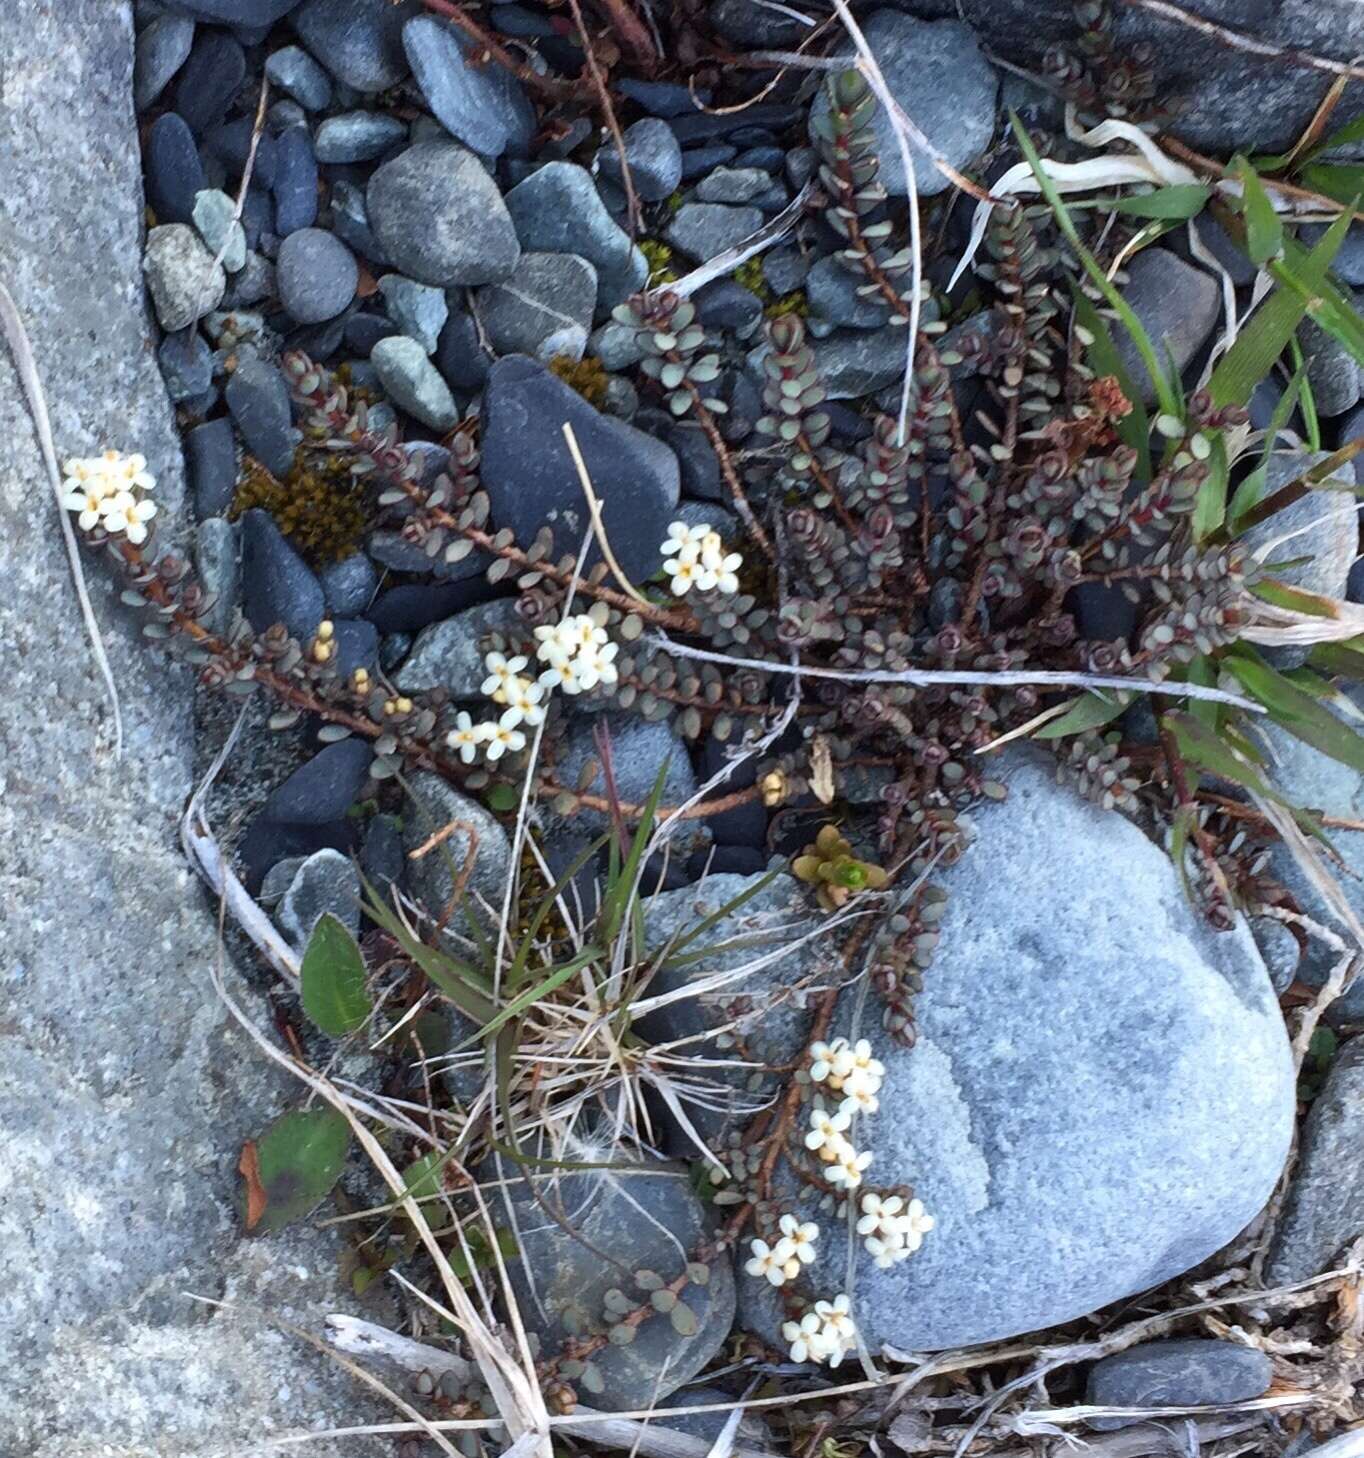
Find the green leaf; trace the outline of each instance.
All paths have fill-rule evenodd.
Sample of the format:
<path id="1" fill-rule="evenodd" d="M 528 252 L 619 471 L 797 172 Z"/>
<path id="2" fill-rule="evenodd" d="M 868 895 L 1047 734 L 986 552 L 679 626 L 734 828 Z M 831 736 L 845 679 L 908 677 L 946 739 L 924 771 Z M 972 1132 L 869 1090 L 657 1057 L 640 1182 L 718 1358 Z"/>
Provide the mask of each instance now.
<path id="1" fill-rule="evenodd" d="M 1302 170 L 1301 179 L 1303 185 L 1352 209 L 1356 201 L 1364 190 L 1364 166 L 1358 165 L 1324 164 L 1312 164 Z"/>
<path id="2" fill-rule="evenodd" d="M 1246 222 L 1246 248 L 1251 261 L 1261 268 L 1281 253 L 1284 239 L 1283 224 L 1257 174 L 1244 156 L 1234 158 L 1230 169 L 1240 180 L 1243 188 L 1242 209 Z"/>
<path id="3" fill-rule="evenodd" d="M 666 757 L 660 768 L 653 787 L 644 805 L 627 853 L 617 871 L 613 856 L 607 890 L 602 902 L 599 918 L 602 939 L 608 947 L 612 945 L 622 926 L 629 901 L 633 897 L 639 868 L 651 837 L 657 808 L 662 799 L 669 761 Z"/>
<path id="4" fill-rule="evenodd" d="M 476 1039 L 483 1039 L 502 1028 L 509 1020 L 517 1016 L 565 983 L 585 966 L 603 956 L 600 948 L 591 946 L 585 948 L 570 961 L 555 969 L 540 981 L 522 993 L 479 1028 L 478 1032 L 459 1046 L 463 1047 Z"/>
<path id="5" fill-rule="evenodd" d="M 1342 126 L 1324 140 L 1316 150 L 1314 155 L 1364 140 L 1364 116 L 1359 116 Z"/>
<path id="6" fill-rule="evenodd" d="M 1199 489 L 1191 522 L 1195 542 L 1203 543 L 1223 525 L 1226 513 L 1229 472 L 1224 432 L 1218 431 L 1212 434 L 1208 461 L 1209 475 Z"/>
<path id="7" fill-rule="evenodd" d="M 332 1037 L 341 1037 L 360 1028 L 370 1015 L 373 1005 L 366 986 L 366 968 L 358 945 L 346 926 L 331 913 L 324 913 L 315 926 L 303 955 L 300 975 L 302 1004 L 307 1015 L 322 1032 Z"/>
<path id="8" fill-rule="evenodd" d="M 1262 498 L 1266 483 L 1269 462 L 1279 434 L 1286 425 L 1305 379 L 1305 367 L 1300 366 L 1277 401 L 1265 434 L 1263 446 L 1256 466 L 1238 486 L 1232 502 L 1230 535 L 1235 536 L 1242 530 L 1240 519 Z M 1296 335 L 1291 342 L 1296 344 Z"/>
<path id="9" fill-rule="evenodd" d="M 1261 304 L 1216 367 L 1208 385 L 1215 405 L 1220 407 L 1230 404 L 1245 405 L 1259 382 L 1268 376 L 1307 312 L 1307 302 L 1294 288 L 1279 287 Z M 1308 254 L 1293 240 L 1285 238 L 1285 259 L 1290 261 L 1297 278 L 1309 290 L 1323 286 L 1329 269 L 1348 228 L 1350 218 L 1342 213 Z M 1273 265 L 1276 278 L 1284 260 Z"/>
<path id="10" fill-rule="evenodd" d="M 1150 376 L 1162 412 L 1182 420 L 1184 412 L 1177 389 L 1161 364 L 1151 341 L 1140 321 L 1082 241 L 1055 185 L 1042 166 L 1040 156 L 1015 112 L 1010 110 L 1010 118 L 1014 134 L 1037 180 L 1041 192 L 1052 209 L 1060 229 L 1093 282 L 1124 324 Z"/>
<path id="11" fill-rule="evenodd" d="M 1143 218 L 1185 220 L 1196 216 L 1206 204 L 1211 194 L 1211 187 L 1199 184 L 1172 184 L 1146 193 L 1119 197 L 1103 205 L 1113 211 Z"/>
<path id="12" fill-rule="evenodd" d="M 1106 322 L 1092 302 L 1072 279 L 1071 287 L 1077 325 L 1089 335 L 1092 342 L 1086 347 L 1089 361 L 1099 379 L 1108 376 L 1116 378 L 1131 407 L 1128 414 L 1115 422 L 1116 432 L 1124 443 L 1138 452 L 1137 474 L 1140 479 L 1149 478 L 1151 471 L 1150 448 L 1151 430 L 1147 411 L 1140 392 L 1135 385 L 1114 343 Z"/>
<path id="13" fill-rule="evenodd" d="M 1277 722 L 1302 741 L 1359 772 L 1364 774 L 1364 737 L 1322 705 L 1316 698 L 1302 690 L 1246 647 L 1225 655 L 1222 661 L 1250 694 L 1267 708 Z"/>
<path id="14" fill-rule="evenodd" d="M 1254 595 L 1274 605 L 1311 616 L 1332 619 L 1336 617 L 1334 600 L 1272 579 L 1265 579 L 1252 586 L 1251 590 Z"/>
<path id="15" fill-rule="evenodd" d="M 1066 712 L 1039 728 L 1032 737 L 1039 740 L 1050 740 L 1096 728 L 1108 723 L 1121 714 L 1131 701 L 1131 696 L 1119 694 L 1111 698 L 1090 690 L 1073 700 Z"/>
<path id="16" fill-rule="evenodd" d="M 1364 637 L 1339 642 L 1318 644 L 1313 647 L 1307 659 L 1308 664 L 1322 672 L 1356 681 L 1364 682 Z"/>
<path id="17" fill-rule="evenodd" d="M 404 1193 L 416 1200 L 429 1199 L 442 1193 L 444 1188 L 441 1175 L 445 1166 L 452 1157 L 453 1151 L 432 1150 L 412 1163 L 403 1174 Z"/>
<path id="18" fill-rule="evenodd" d="M 725 943 L 709 943 L 688 958 L 679 957 L 682 949 L 703 936 L 711 928 L 729 916 L 768 887 L 778 875 L 783 874 L 781 868 L 775 868 L 729 899 L 713 912 L 700 919 L 671 943 L 668 955 L 662 965 L 675 968 L 688 961 L 720 954 L 725 947 L 734 948 L 770 944 L 770 934 L 758 933 L 749 938 L 737 938 Z"/>
<path id="19" fill-rule="evenodd" d="M 1251 790 L 1265 798 L 1290 808 L 1294 808 L 1266 779 L 1253 764 L 1234 751 L 1232 735 L 1219 735 L 1184 711 L 1171 711 L 1163 716 L 1162 723 L 1172 731 L 1181 756 L 1190 763 Z"/>
<path id="20" fill-rule="evenodd" d="M 1319 418 L 1315 403 L 1315 397 L 1306 369 L 1306 363 L 1299 336 L 1295 334 L 1290 341 L 1290 355 L 1295 371 L 1295 378 L 1300 378 L 1299 394 L 1309 450 L 1316 452 L 1321 451 L 1321 434 Z"/>
<path id="21" fill-rule="evenodd" d="M 1284 257 L 1270 264 L 1270 273 L 1298 296 L 1308 317 L 1348 349 L 1357 363 L 1364 364 L 1364 320 L 1354 306 L 1352 296 L 1342 291 L 1325 274 L 1318 280 L 1310 265 L 1310 256 L 1295 240 L 1284 238 Z M 1332 231 L 1343 220 L 1348 222 L 1349 214 L 1343 212 L 1332 226 Z"/>
<path id="22" fill-rule="evenodd" d="M 508 812 L 516 809 L 520 801 L 520 795 L 514 786 L 500 782 L 496 782 L 488 786 L 484 796 L 485 802 L 490 809 L 496 812 Z"/>
<path id="23" fill-rule="evenodd" d="M 241 1168 L 246 1179 L 245 1202 L 247 1231 L 260 1234 L 276 1231 L 310 1213 L 332 1189 L 344 1168 L 351 1134 L 347 1119 L 336 1109 L 326 1107 L 304 1111 L 291 1111 L 278 1118 L 258 1140 L 244 1148 Z"/>

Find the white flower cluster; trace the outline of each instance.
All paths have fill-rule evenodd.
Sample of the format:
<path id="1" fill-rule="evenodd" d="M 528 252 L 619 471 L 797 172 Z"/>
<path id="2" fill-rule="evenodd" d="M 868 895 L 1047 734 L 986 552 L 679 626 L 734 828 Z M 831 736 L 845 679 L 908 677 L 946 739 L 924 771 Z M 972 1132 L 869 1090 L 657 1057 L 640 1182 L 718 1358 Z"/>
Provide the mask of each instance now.
<path id="1" fill-rule="evenodd" d="M 572 695 L 603 685 L 615 685 L 618 677 L 615 661 L 619 646 L 609 641 L 605 630 L 589 612 L 566 617 L 557 624 L 538 627 L 533 631 L 538 642 L 536 658 L 546 666 L 539 676 L 539 684 L 547 691 L 557 687 Z"/>
<path id="2" fill-rule="evenodd" d="M 870 1042 L 863 1038 L 854 1045 L 841 1036 L 830 1043 L 817 1042 L 810 1047 L 812 1062 L 809 1075 L 814 1083 L 821 1084 L 842 1095 L 841 1109 L 851 1115 L 855 1113 L 875 1113 L 879 1107 L 879 1093 L 885 1074 L 884 1064 L 873 1057 Z"/>
<path id="3" fill-rule="evenodd" d="M 832 1301 L 820 1301 L 798 1321 L 786 1321 L 783 1326 L 783 1338 L 789 1343 L 791 1360 L 798 1362 L 812 1362 L 836 1368 L 856 1344 L 856 1327 L 851 1315 L 851 1303 L 847 1294 L 840 1294 Z"/>
<path id="4" fill-rule="evenodd" d="M 815 1243 L 819 1235 L 818 1225 L 814 1222 L 800 1222 L 796 1216 L 788 1213 L 782 1216 L 779 1223 L 781 1235 L 774 1245 L 760 1239 L 754 1239 L 750 1246 L 752 1254 L 745 1266 L 747 1274 L 765 1279 L 778 1288 L 798 1275 L 802 1266 L 815 1260 Z"/>
<path id="5" fill-rule="evenodd" d="M 887 1269 L 907 1258 L 921 1247 L 924 1235 L 934 1228 L 935 1220 L 926 1210 L 921 1200 L 915 1198 L 906 1202 L 901 1196 L 893 1195 L 884 1198 L 868 1191 L 861 1200 L 862 1215 L 857 1222 L 857 1233 L 864 1237 L 864 1246 L 873 1257 L 878 1268 Z"/>
<path id="6" fill-rule="evenodd" d="M 680 597 L 694 586 L 699 590 L 735 594 L 740 589 L 736 573 L 742 564 L 742 555 L 736 552 L 726 553 L 722 539 L 714 529 L 703 525 L 689 526 L 679 519 L 668 527 L 668 536 L 660 550 L 665 557 L 664 570 L 669 576 L 671 590 Z"/>
<path id="7" fill-rule="evenodd" d="M 545 720 L 548 695 L 557 687 L 570 695 L 617 682 L 616 657 L 619 645 L 609 642 L 605 630 L 587 613 L 567 617 L 557 624 L 535 628 L 537 660 L 546 665 L 536 680 L 525 673 L 529 661 L 523 654 L 510 657 L 494 651 L 485 656 L 486 677 L 480 691 L 503 710 L 495 720 L 475 721 L 467 710 L 456 714 L 456 727 L 446 735 L 446 744 L 468 765 L 481 753 L 493 763 L 505 753 L 519 751 L 527 745 L 523 726 L 535 728 Z"/>
<path id="8" fill-rule="evenodd" d="M 111 535 L 123 534 L 132 545 L 141 545 L 148 537 L 147 523 L 156 513 L 156 504 L 145 495 L 155 487 L 155 477 L 147 470 L 145 457 L 140 454 L 124 455 L 116 450 L 107 450 L 97 457 L 72 458 L 65 462 L 62 505 L 76 514 L 80 530 L 90 531 L 98 526 Z"/>

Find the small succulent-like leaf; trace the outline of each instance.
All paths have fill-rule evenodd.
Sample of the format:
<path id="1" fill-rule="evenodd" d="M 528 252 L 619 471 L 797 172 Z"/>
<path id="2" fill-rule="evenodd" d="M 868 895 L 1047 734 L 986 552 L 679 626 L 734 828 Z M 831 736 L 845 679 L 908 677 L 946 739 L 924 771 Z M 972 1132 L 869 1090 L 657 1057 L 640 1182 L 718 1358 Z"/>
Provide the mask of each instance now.
<path id="1" fill-rule="evenodd" d="M 679 1301 L 670 1310 L 669 1317 L 674 1330 L 679 1336 L 688 1337 L 696 1335 L 699 1329 L 699 1325 L 696 1315 L 685 1302 Z"/>

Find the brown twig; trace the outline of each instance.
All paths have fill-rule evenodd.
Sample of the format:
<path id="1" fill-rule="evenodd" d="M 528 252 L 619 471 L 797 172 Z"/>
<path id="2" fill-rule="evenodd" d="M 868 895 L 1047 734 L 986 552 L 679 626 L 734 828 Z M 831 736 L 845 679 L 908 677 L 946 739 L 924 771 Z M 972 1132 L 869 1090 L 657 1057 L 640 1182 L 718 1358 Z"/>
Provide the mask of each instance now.
<path id="1" fill-rule="evenodd" d="M 629 230 L 632 241 L 638 232 L 640 208 L 626 152 L 624 140 L 607 85 L 597 60 L 592 42 L 584 21 L 579 0 L 567 0 L 584 50 L 586 66 L 620 162 L 622 184 L 626 195 Z M 605 0 L 614 15 L 616 11 L 628 9 L 623 0 Z M 652 46 L 637 19 L 630 12 L 630 19 L 642 34 L 651 55 Z"/>
<path id="2" fill-rule="evenodd" d="M 688 820 L 703 818 L 742 806 L 760 798 L 762 793 L 761 785 L 757 784 L 722 797 L 683 807 L 660 805 L 654 811 L 655 818 L 660 820 L 674 815 L 677 819 Z M 607 797 L 572 790 L 550 777 L 542 777 L 539 787 L 540 794 L 550 796 L 562 793 L 570 794 L 579 806 L 612 815 L 617 809 L 625 819 L 639 821 L 643 816 L 647 807 L 642 803 L 613 801 Z"/>
<path id="3" fill-rule="evenodd" d="M 710 411 L 706 408 L 699 388 L 688 378 L 683 384 L 692 398 L 693 412 L 711 444 L 735 506 L 750 534 L 771 562 L 776 560 L 771 540 L 758 520 L 747 498 L 726 445 Z M 667 357 L 682 363 L 680 355 L 670 352 Z"/>
<path id="4" fill-rule="evenodd" d="M 627 0 L 600 0 L 602 7 L 608 14 L 616 37 L 639 65 L 651 69 L 656 65 L 658 59 L 655 47 L 647 29 L 633 10 Z M 577 11 L 576 0 L 570 0 L 573 10 Z"/>

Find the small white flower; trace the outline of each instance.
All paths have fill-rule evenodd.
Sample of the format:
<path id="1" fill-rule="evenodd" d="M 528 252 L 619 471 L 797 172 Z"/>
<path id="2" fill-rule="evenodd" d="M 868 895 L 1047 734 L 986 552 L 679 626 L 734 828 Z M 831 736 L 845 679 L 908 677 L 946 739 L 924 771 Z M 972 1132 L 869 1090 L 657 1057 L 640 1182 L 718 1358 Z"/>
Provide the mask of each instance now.
<path id="1" fill-rule="evenodd" d="M 538 675 L 538 682 L 547 692 L 557 688 L 570 695 L 575 695 L 581 692 L 583 686 L 579 680 L 576 659 L 565 658 L 560 661 L 552 663 Z"/>
<path id="2" fill-rule="evenodd" d="M 104 498 L 99 482 L 84 482 L 74 475 L 68 475 L 65 484 L 67 488 L 61 503 L 65 509 L 78 513 L 77 522 L 82 531 L 90 531 L 99 523 Z M 68 462 L 68 468 L 74 463 Z"/>
<path id="3" fill-rule="evenodd" d="M 922 1243 L 923 1236 L 935 1228 L 936 1218 L 927 1212 L 921 1200 L 916 1198 L 910 1201 L 907 1211 L 901 1220 L 901 1229 L 911 1250 L 917 1250 Z"/>
<path id="4" fill-rule="evenodd" d="M 789 1320 L 783 1324 L 783 1339 L 788 1343 L 791 1360 L 802 1363 L 809 1361 L 819 1363 L 825 1362 L 828 1351 L 822 1335 L 823 1323 L 817 1314 L 812 1311 L 806 1313 L 799 1322 Z"/>
<path id="5" fill-rule="evenodd" d="M 519 654 L 509 659 L 499 652 L 489 652 L 485 658 L 486 677 L 480 686 L 480 692 L 499 703 L 505 703 L 508 689 L 511 683 L 527 665 L 527 659 Z"/>
<path id="6" fill-rule="evenodd" d="M 709 559 L 702 557 L 701 570 L 697 579 L 697 586 L 702 590 L 733 594 L 738 592 L 739 586 L 736 571 L 742 564 L 742 557 L 738 552 Z"/>
<path id="7" fill-rule="evenodd" d="M 684 595 L 693 585 L 697 585 L 703 570 L 694 557 L 684 555 L 664 561 L 664 570 L 670 577 L 670 588 L 678 596 Z"/>
<path id="8" fill-rule="evenodd" d="M 801 1264 L 811 1264 L 815 1259 L 815 1244 L 819 1235 L 819 1228 L 816 1222 L 801 1222 L 796 1215 L 788 1213 L 782 1216 L 779 1225 L 785 1243 L 789 1242 L 793 1254 Z"/>
<path id="9" fill-rule="evenodd" d="M 837 1368 L 846 1354 L 856 1346 L 856 1327 L 850 1313 L 850 1298 L 845 1294 L 840 1294 L 833 1302 L 817 1301 L 814 1309 L 821 1322 L 821 1338 L 828 1355 L 828 1365 Z"/>
<path id="10" fill-rule="evenodd" d="M 774 1247 L 758 1237 L 750 1243 L 751 1257 L 745 1264 L 745 1272 L 751 1276 L 764 1278 L 775 1287 L 780 1287 L 799 1270 L 799 1263 L 795 1258 L 792 1247 L 787 1240 L 779 1240 Z"/>
<path id="11" fill-rule="evenodd" d="M 459 711 L 456 716 L 456 728 L 448 733 L 446 737 L 447 746 L 452 750 L 457 750 L 462 762 L 468 764 L 476 758 L 480 745 L 484 742 L 483 725 L 473 723 L 468 711 Z"/>
<path id="12" fill-rule="evenodd" d="M 148 534 L 146 524 L 157 512 L 155 502 L 145 498 L 138 500 L 130 491 L 122 490 L 101 502 L 101 522 L 106 531 L 113 535 L 124 534 L 132 545 L 139 545 L 146 540 Z"/>
<path id="13" fill-rule="evenodd" d="M 855 1070 L 843 1083 L 842 1092 L 844 1096 L 841 1107 L 851 1115 L 856 1113 L 871 1114 L 879 1110 L 879 1100 L 877 1093 L 880 1085 Z"/>
<path id="14" fill-rule="evenodd" d="M 515 725 L 515 721 L 511 723 L 506 722 L 513 711 L 508 711 L 498 722 L 486 724 L 485 735 L 487 745 L 486 754 L 489 761 L 495 761 L 508 751 L 515 752 L 525 748 L 526 737 Z"/>
<path id="15" fill-rule="evenodd" d="M 710 529 L 704 525 L 690 526 L 679 519 L 669 525 L 666 538 L 660 549 L 663 556 L 671 556 L 679 554 L 688 555 L 695 559 Z"/>
<path id="16" fill-rule="evenodd" d="M 829 1164 L 825 1174 L 829 1182 L 838 1188 L 855 1189 L 861 1184 L 863 1174 L 872 1162 L 873 1156 L 870 1151 L 858 1152 L 845 1139 L 835 1152 L 834 1158 Z"/>
<path id="17" fill-rule="evenodd" d="M 879 1229 L 887 1228 L 904 1207 L 904 1200 L 899 1196 L 883 1197 L 873 1192 L 867 1192 L 861 1199 L 860 1208 L 863 1213 L 857 1223 L 856 1229 L 859 1234 L 866 1234 Z"/>
<path id="18" fill-rule="evenodd" d="M 810 1111 L 810 1127 L 804 1141 L 807 1149 L 819 1153 L 827 1159 L 837 1158 L 838 1149 L 847 1142 L 842 1135 L 850 1123 L 850 1116 L 841 1110 L 830 1113 L 820 1107 Z"/>
<path id="19" fill-rule="evenodd" d="M 545 709 L 541 701 L 546 691 L 542 685 L 517 674 L 505 687 L 502 700 L 507 706 L 500 720 L 512 727 L 523 722 L 532 727 L 544 721 Z"/>
<path id="20" fill-rule="evenodd" d="M 576 648 L 570 623 L 566 620 L 555 624 L 538 626 L 534 630 L 534 635 L 537 640 L 536 656 L 541 662 L 558 663 L 571 659 Z"/>
<path id="21" fill-rule="evenodd" d="M 854 1069 L 854 1056 L 846 1038 L 839 1037 L 830 1043 L 818 1042 L 812 1045 L 809 1051 L 813 1060 L 809 1075 L 816 1082 L 828 1082 L 836 1089 L 841 1089 L 843 1082 Z"/>

